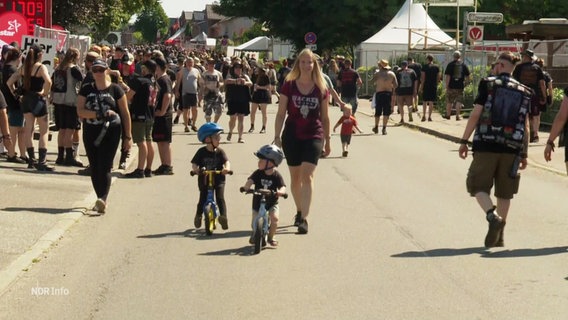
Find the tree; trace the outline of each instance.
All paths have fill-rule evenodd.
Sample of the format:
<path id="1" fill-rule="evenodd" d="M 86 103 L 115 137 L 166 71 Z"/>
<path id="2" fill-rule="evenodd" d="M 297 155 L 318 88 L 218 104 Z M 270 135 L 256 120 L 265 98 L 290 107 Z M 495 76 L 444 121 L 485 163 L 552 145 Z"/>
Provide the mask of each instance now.
<path id="1" fill-rule="evenodd" d="M 97 40 L 101 40 L 107 35 L 109 31 L 120 29 L 125 26 L 133 15 L 141 11 L 143 7 L 152 6 L 158 4 L 157 0 L 83 0 L 79 1 L 71 0 L 53 0 L 52 18 L 54 24 L 60 25 L 74 33 L 83 34 L 90 34 Z"/>
<path id="2" fill-rule="evenodd" d="M 308 32 L 314 32 L 317 36 L 317 47 L 319 52 L 330 51 L 337 47 L 357 45 L 372 35 L 389 21 L 405 0 L 278 0 L 272 1 L 250 0 L 221 0 L 219 5 L 214 7 L 215 12 L 228 16 L 244 16 L 252 18 L 259 23 L 263 23 L 271 35 L 291 41 L 298 50 L 305 46 L 304 35 Z"/>
<path id="3" fill-rule="evenodd" d="M 142 11 L 138 16 L 134 24 L 134 28 L 142 33 L 142 38 L 147 42 L 153 43 L 156 42 L 158 33 L 163 36 L 167 34 L 169 23 L 168 17 L 160 4 L 157 2 L 152 6 L 145 7 Z"/>

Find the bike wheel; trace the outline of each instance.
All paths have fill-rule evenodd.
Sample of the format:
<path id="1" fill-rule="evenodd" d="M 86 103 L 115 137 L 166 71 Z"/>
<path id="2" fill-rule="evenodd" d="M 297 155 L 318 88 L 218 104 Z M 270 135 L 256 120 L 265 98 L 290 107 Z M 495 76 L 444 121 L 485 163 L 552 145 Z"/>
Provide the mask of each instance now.
<path id="1" fill-rule="evenodd" d="M 207 235 L 212 235 L 213 232 L 215 228 L 215 215 L 213 207 L 211 204 L 205 206 L 204 210 L 205 226 L 205 230 Z"/>
<path id="2" fill-rule="evenodd" d="M 257 221 L 256 230 L 255 228 L 253 238 L 254 246 L 254 254 L 259 254 L 262 248 L 263 236 L 263 218 L 259 218 Z"/>

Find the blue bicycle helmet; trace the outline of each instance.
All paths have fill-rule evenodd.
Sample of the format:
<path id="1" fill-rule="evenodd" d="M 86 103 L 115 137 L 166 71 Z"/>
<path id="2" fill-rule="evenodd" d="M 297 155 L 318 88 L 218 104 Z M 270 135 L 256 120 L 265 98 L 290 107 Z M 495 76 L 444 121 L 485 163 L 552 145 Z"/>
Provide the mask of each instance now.
<path id="1" fill-rule="evenodd" d="M 198 140 L 203 143 L 204 143 L 206 138 L 213 135 L 223 131 L 223 128 L 216 123 L 212 122 L 210 122 L 203 124 L 198 130 L 197 134 L 198 136 Z"/>

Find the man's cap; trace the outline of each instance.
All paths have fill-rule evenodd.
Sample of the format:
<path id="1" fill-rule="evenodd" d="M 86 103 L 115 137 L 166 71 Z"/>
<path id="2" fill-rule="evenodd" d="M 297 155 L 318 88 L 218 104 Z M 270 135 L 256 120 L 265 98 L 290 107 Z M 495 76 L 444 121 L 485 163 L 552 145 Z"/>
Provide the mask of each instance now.
<path id="1" fill-rule="evenodd" d="M 526 56 L 530 58 L 532 59 L 530 60 L 536 60 L 537 58 L 537 57 L 534 53 L 534 51 L 530 49 L 525 49 L 527 50 L 524 50 L 521 54 Z"/>
<path id="2" fill-rule="evenodd" d="M 455 52 L 454 50 L 453 57 L 456 58 L 460 58 L 461 56 L 461 52 L 457 50 Z"/>
<path id="3" fill-rule="evenodd" d="M 99 58 L 100 56 L 101 55 L 97 52 L 93 51 L 89 51 L 86 55 L 87 60 L 92 61 L 93 61 Z"/>
<path id="4" fill-rule="evenodd" d="M 108 68 L 108 66 L 107 64 L 104 60 L 98 59 L 94 61 L 92 66 L 93 68 L 96 67 L 102 67 L 106 69 Z"/>
<path id="5" fill-rule="evenodd" d="M 134 61 L 134 57 L 131 53 L 127 53 L 122 57 L 121 62 L 127 65 L 132 65 Z"/>
<path id="6" fill-rule="evenodd" d="M 407 66 L 408 66 L 408 61 L 404 60 L 402 61 L 400 62 L 402 63 L 400 63 L 402 67 Z"/>

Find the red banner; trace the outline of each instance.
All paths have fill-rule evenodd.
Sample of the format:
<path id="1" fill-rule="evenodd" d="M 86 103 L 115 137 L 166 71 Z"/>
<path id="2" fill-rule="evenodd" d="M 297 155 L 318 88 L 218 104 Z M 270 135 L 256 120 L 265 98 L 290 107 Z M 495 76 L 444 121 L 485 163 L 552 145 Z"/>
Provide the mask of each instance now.
<path id="1" fill-rule="evenodd" d="M 28 34 L 28 26 L 27 19 L 21 14 L 17 12 L 6 12 L 0 15 L 0 39 L 4 42 L 8 43 L 16 42 L 20 44 L 23 36 Z"/>

